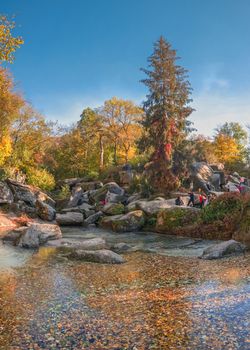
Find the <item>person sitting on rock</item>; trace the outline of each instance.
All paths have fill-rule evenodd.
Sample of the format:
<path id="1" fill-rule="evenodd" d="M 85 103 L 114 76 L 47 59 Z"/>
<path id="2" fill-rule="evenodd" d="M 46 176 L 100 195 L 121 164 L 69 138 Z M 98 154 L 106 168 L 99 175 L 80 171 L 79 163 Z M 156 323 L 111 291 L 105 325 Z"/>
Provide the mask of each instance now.
<path id="1" fill-rule="evenodd" d="M 184 203 L 180 196 L 178 196 L 175 201 L 175 205 L 179 206 L 183 206 L 184 204 Z"/>
<path id="2" fill-rule="evenodd" d="M 191 203 L 194 208 L 195 204 L 195 197 L 194 192 L 190 192 L 189 195 L 189 200 L 187 206 L 190 206 Z"/>

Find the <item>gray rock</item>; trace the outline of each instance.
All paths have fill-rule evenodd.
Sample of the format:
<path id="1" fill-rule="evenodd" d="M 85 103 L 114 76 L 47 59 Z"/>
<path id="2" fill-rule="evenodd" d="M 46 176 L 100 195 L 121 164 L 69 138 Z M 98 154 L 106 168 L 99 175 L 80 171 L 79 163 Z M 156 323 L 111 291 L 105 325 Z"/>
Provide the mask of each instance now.
<path id="1" fill-rule="evenodd" d="M 21 237 L 19 242 L 19 246 L 25 248 L 32 248 L 34 249 L 39 247 L 40 243 L 39 238 L 40 232 L 32 227 L 28 228 L 30 229 L 27 228 Z"/>
<path id="2" fill-rule="evenodd" d="M 56 220 L 59 225 L 64 226 L 78 226 L 83 224 L 84 218 L 82 213 L 72 212 L 66 212 L 68 213 L 60 214 L 56 214 Z"/>
<path id="3" fill-rule="evenodd" d="M 111 249 L 118 253 L 122 253 L 128 251 L 132 249 L 132 246 L 126 243 L 122 242 L 120 243 L 118 243 L 114 245 Z"/>
<path id="4" fill-rule="evenodd" d="M 73 212 L 82 213 L 84 216 L 86 218 L 95 213 L 94 207 L 87 203 L 83 203 L 79 206 L 69 208 L 65 208 L 61 210 L 61 213 Z"/>
<path id="5" fill-rule="evenodd" d="M 53 221 L 55 219 L 56 213 L 55 209 L 48 204 L 45 204 L 47 203 L 40 201 L 42 200 L 37 200 L 36 203 L 36 207 L 37 215 L 43 220 L 49 221 Z"/>
<path id="6" fill-rule="evenodd" d="M 83 196 L 83 191 L 80 185 L 78 185 L 73 189 L 72 194 L 69 201 L 67 205 L 67 208 L 70 208 L 78 206 L 80 203 L 81 205 L 81 199 Z"/>
<path id="7" fill-rule="evenodd" d="M 105 200 L 108 203 L 118 203 L 125 202 L 127 199 L 128 198 L 124 195 L 120 195 L 113 193 L 112 193 L 108 191 L 106 195 Z"/>
<path id="8" fill-rule="evenodd" d="M 121 196 L 125 195 L 124 194 L 124 191 L 119 185 L 114 182 L 111 182 L 104 185 L 104 186 L 94 191 L 91 191 L 89 197 L 91 203 L 98 203 L 103 200 L 105 200 L 106 196 L 108 192 Z"/>
<path id="9" fill-rule="evenodd" d="M 207 260 L 218 259 L 228 256 L 232 255 L 236 255 L 244 253 L 245 247 L 244 245 L 234 240 L 231 240 L 223 242 L 214 245 L 204 250 L 202 256 L 199 258 Z"/>
<path id="10" fill-rule="evenodd" d="M 98 250 L 105 249 L 106 247 L 106 243 L 104 239 L 100 238 L 92 238 L 94 239 L 90 239 L 75 243 L 74 246 L 77 246 L 79 249 L 84 250 Z"/>
<path id="11" fill-rule="evenodd" d="M 0 182 L 0 204 L 4 204 L 6 203 L 8 204 L 13 203 L 14 198 L 12 193 L 10 189 L 6 183 L 4 182 Z"/>
<path id="12" fill-rule="evenodd" d="M 204 162 L 197 162 L 192 164 L 191 169 L 191 179 L 193 182 L 193 189 L 196 190 L 201 189 L 206 193 L 210 193 L 210 189 L 209 191 L 207 185 L 209 183 L 211 190 L 220 190 L 220 184 L 224 185 L 225 183 L 225 177 L 223 171 L 213 171 L 213 170 L 209 165 Z"/>
<path id="13" fill-rule="evenodd" d="M 100 212 L 96 212 L 95 214 L 91 215 L 86 219 L 84 220 L 84 224 L 87 226 L 92 224 L 96 224 L 103 215 L 104 215 L 102 211 L 98 211 Z"/>
<path id="14" fill-rule="evenodd" d="M 26 226 L 24 227 L 20 227 L 13 230 L 7 233 L 2 239 L 6 242 L 10 242 L 14 245 L 18 245 L 19 242 L 22 235 L 27 231 L 27 227 Z"/>
<path id="15" fill-rule="evenodd" d="M 39 200 L 48 204 L 53 207 L 55 206 L 55 201 L 51 198 L 45 193 L 41 191 L 37 188 L 33 186 L 26 185 L 11 179 L 7 179 L 6 182 L 10 188 L 14 196 L 14 200 L 17 201 L 21 201 L 25 202 L 28 206 L 35 207 L 36 205 L 36 201 Z"/>
<path id="16" fill-rule="evenodd" d="M 119 215 L 104 217 L 100 222 L 100 226 L 103 228 L 107 229 L 111 229 L 116 232 L 122 232 L 137 231 L 141 229 L 145 223 L 145 218 L 144 214 L 141 210 L 137 210 L 137 211 L 127 213 L 127 214 L 123 215 Z"/>
<path id="17" fill-rule="evenodd" d="M 49 240 L 56 240 L 61 238 L 62 236 L 61 230 L 60 230 L 59 226 L 52 224 L 46 224 L 32 223 L 27 227 L 22 229 L 22 234 L 20 238 L 19 243 L 18 245 L 24 248 L 37 248 L 41 245 L 46 243 Z"/>
<path id="18" fill-rule="evenodd" d="M 77 250 L 73 252 L 72 251 L 71 257 L 75 259 L 84 261 L 89 262 L 101 263 L 108 264 L 120 264 L 125 262 L 124 258 L 116 253 L 109 250 L 103 250 L 90 251 L 84 250 Z"/>

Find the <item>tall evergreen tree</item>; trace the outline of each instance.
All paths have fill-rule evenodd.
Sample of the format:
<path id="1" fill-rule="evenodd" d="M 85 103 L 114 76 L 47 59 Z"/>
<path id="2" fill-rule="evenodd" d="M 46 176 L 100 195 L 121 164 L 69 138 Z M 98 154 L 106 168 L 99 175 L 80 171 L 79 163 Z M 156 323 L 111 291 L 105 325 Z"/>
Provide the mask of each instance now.
<path id="1" fill-rule="evenodd" d="M 140 144 L 143 149 L 152 151 L 151 160 L 146 169 L 151 183 L 153 187 L 168 191 L 177 186 L 179 180 L 173 175 L 172 168 L 173 153 L 177 145 L 186 137 L 190 123 L 187 119 L 193 110 L 189 105 L 192 100 L 190 99 L 191 87 L 187 75 L 187 70 L 177 64 L 178 57 L 176 56 L 176 52 L 164 38 L 162 37 L 154 44 L 154 52 L 148 59 L 149 64 L 148 69 L 141 69 L 148 77 L 142 80 L 149 90 L 146 101 L 143 104 L 145 115 L 143 122 L 143 126 L 145 131 L 144 135 L 140 141 Z"/>

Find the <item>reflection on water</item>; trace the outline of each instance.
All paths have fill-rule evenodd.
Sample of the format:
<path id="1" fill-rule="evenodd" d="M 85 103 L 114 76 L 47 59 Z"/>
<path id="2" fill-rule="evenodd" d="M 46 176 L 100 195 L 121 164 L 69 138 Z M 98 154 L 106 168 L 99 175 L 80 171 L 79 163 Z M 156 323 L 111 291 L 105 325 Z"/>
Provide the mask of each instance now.
<path id="1" fill-rule="evenodd" d="M 122 265 L 106 265 L 65 261 L 58 257 L 54 248 L 43 248 L 29 260 L 29 264 L 17 270 L 15 274 L 0 274 L 0 349 L 64 349 L 115 350 L 182 349 L 249 349 L 249 321 L 250 317 L 249 294 L 249 269 L 250 255 L 218 261 L 203 261 L 189 258 L 164 256 L 139 252 L 126 254 L 127 263 Z"/>

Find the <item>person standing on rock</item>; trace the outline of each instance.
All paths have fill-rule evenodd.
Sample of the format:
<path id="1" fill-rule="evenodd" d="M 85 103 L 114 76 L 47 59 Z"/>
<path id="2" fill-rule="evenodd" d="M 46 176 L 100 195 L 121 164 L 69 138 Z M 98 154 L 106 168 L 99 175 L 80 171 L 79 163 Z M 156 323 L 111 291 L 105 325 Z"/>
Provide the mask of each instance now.
<path id="1" fill-rule="evenodd" d="M 195 196 L 193 191 L 189 193 L 189 200 L 187 206 L 190 206 L 191 203 L 194 208 L 195 204 Z"/>

